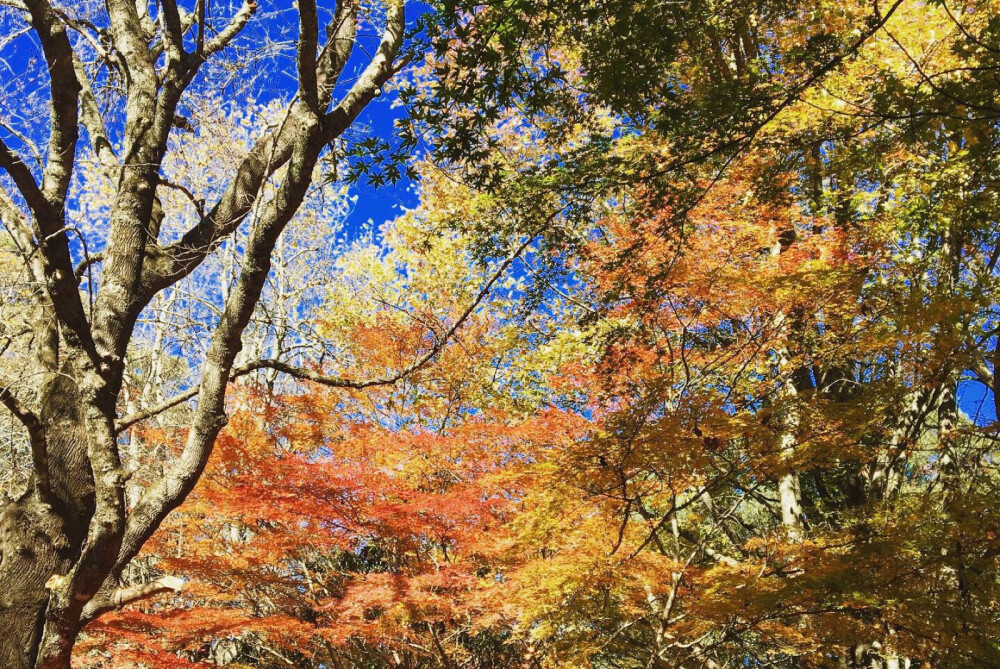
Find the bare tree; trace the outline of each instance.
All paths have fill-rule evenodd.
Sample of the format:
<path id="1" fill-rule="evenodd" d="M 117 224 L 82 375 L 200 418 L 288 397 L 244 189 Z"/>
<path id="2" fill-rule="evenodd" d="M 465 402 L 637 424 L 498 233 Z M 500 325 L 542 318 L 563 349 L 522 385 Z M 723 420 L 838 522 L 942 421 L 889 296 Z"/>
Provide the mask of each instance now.
<path id="1" fill-rule="evenodd" d="M 162 169 L 174 134 L 191 123 L 183 113 L 186 95 L 209 82 L 226 91 L 219 72 L 248 72 L 266 62 L 235 58 L 227 68 L 211 69 L 254 23 L 258 3 L 246 0 L 223 17 L 213 15 L 206 0 L 196 0 L 188 10 L 173 0 L 160 0 L 154 6 L 133 0 L 107 0 L 105 7 L 63 7 L 44 0 L 4 0 L 11 40 L 29 39 L 40 48 L 48 122 L 42 147 L 5 122 L 0 144 L 0 220 L 8 231 L 33 289 L 18 293 L 32 315 L 27 333 L 12 333 L 33 356 L 0 386 L 0 400 L 24 427 L 31 452 L 31 477 L 26 492 L 0 511 L 0 663 L 11 668 L 69 667 L 73 644 L 83 624 L 108 610 L 178 584 L 170 579 L 121 587 L 118 577 L 169 512 L 181 503 L 197 482 L 225 420 L 226 384 L 240 373 L 267 368 L 333 385 L 366 385 L 373 382 L 334 379 L 268 358 L 236 363 L 245 332 L 267 282 L 279 237 L 306 197 L 324 149 L 344 133 L 402 64 L 399 56 L 404 27 L 404 0 L 386 0 L 373 9 L 356 0 L 339 0 L 328 11 L 313 0 L 299 0 L 294 65 L 297 91 L 274 125 L 265 126 L 211 203 L 195 202 L 199 216 L 183 233 L 169 236 L 160 195 L 175 187 Z M 184 451 L 128 508 L 119 434 L 125 427 L 183 400 L 184 394 L 129 417 L 120 415 L 128 352 L 142 314 L 159 295 L 167 294 L 205 263 L 243 225 L 247 232 L 238 249 L 238 273 L 220 303 L 201 368 Z M 107 170 L 113 190 L 102 240 L 90 240 L 69 214 L 78 207 L 72 186 L 80 170 Z M 360 34 L 357 28 L 362 12 L 381 27 L 381 41 L 354 81 L 340 80 Z M 26 95 L 23 106 L 39 98 Z M 19 105 L 8 98 L 5 109 Z"/>

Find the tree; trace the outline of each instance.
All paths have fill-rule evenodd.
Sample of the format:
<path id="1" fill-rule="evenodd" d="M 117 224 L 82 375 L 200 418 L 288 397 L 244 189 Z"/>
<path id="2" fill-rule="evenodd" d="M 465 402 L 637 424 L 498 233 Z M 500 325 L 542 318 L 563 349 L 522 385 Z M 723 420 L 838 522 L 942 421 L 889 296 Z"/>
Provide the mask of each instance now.
<path id="1" fill-rule="evenodd" d="M 535 492 L 547 516 L 559 515 L 562 535 L 524 533 L 514 544 L 545 558 L 526 561 L 506 599 L 559 662 L 613 666 L 740 665 L 894 667 L 915 660 L 956 666 L 995 665 L 997 544 L 992 527 L 997 490 L 994 416 L 979 402 L 960 412 L 957 397 L 973 383 L 990 386 L 995 377 L 986 363 L 995 347 L 996 204 L 993 189 L 996 109 L 980 95 L 995 70 L 995 7 L 903 6 L 855 55 L 753 132 L 751 147 L 723 165 L 690 166 L 683 179 L 651 170 L 618 197 L 599 202 L 580 271 L 598 296 L 595 339 L 603 344 L 604 358 L 580 383 L 591 397 L 595 431 L 558 462 L 559 475 Z M 637 137 L 625 136 L 614 148 L 643 167 L 674 157 L 673 137 L 650 130 Z"/>
<path id="2" fill-rule="evenodd" d="M 0 577 L 5 599 L 0 611 L 0 659 L 9 667 L 68 667 L 73 645 L 83 623 L 130 598 L 147 596 L 162 584 L 118 590 L 118 576 L 168 514 L 192 490 L 226 421 L 225 394 L 229 379 L 251 369 L 280 366 L 277 361 L 259 360 L 234 368 L 242 337 L 268 276 L 278 237 L 301 205 L 325 149 L 347 129 L 401 65 L 405 9 L 401 1 L 386 2 L 383 15 L 350 1 L 338 2 L 332 13 L 312 2 L 299 3 L 295 52 L 297 91 L 277 125 L 260 128 L 253 143 L 193 225 L 173 240 L 165 237 L 160 195 L 174 185 L 163 169 L 173 133 L 198 121 L 184 115 L 186 94 L 213 85 L 226 48 L 238 48 L 259 7 L 248 1 L 221 17 L 201 1 L 188 10 L 164 1 L 153 16 L 143 4 L 114 0 L 101 8 L 84 5 L 68 10 L 41 0 L 7 5 L 5 18 L 38 45 L 47 79 L 42 95 L 49 118 L 43 159 L 24 156 L 33 149 L 32 136 L 9 127 L 0 147 L 0 167 L 4 171 L 0 216 L 19 253 L 31 286 L 32 329 L 10 336 L 34 357 L 23 369 L 28 384 L 11 378 L 0 393 L 5 406 L 23 423 L 32 451 L 32 476 L 27 492 L 4 507 L 0 521 Z M 237 277 L 210 336 L 184 450 L 128 509 L 125 503 L 125 479 L 118 436 L 131 419 L 118 414 L 134 326 L 155 297 L 187 278 L 244 223 L 248 231 Z M 84 168 L 107 170 L 114 190 L 102 233 L 87 240 L 71 213 L 76 206 L 74 180 Z M 381 42 L 353 84 L 338 84 L 357 41 L 358 22 L 367 16 L 381 24 Z M 91 302 L 77 282 L 99 264 L 100 269 Z M 96 166 L 82 166 L 81 136 L 87 137 Z M 299 369 L 280 362 L 281 371 L 295 374 Z"/>
<path id="3" fill-rule="evenodd" d="M 559 491 L 567 502 L 545 505 L 546 510 L 581 509 L 562 520 L 561 528 L 586 528 L 557 542 L 549 535 L 523 535 L 517 546 L 545 548 L 547 559 L 528 562 L 517 608 L 540 629 L 557 661 L 613 666 L 740 665 L 894 667 L 920 661 L 959 667 L 996 664 L 997 586 L 995 420 L 988 391 L 981 402 L 959 402 L 995 379 L 986 361 L 995 347 L 996 200 L 993 192 L 996 109 L 981 96 L 995 70 L 996 22 L 994 5 L 953 7 L 906 4 L 851 57 L 755 131 L 751 148 L 723 166 L 689 167 L 683 179 L 650 171 L 621 197 L 601 204 L 581 267 L 597 299 L 603 359 L 580 384 L 591 392 L 595 431 L 560 463 L 558 481 L 569 481 L 589 496 L 551 482 L 541 500 Z M 651 131 L 615 144 L 642 167 L 673 158 L 672 136 Z M 591 546 L 596 535 L 607 554 Z"/>

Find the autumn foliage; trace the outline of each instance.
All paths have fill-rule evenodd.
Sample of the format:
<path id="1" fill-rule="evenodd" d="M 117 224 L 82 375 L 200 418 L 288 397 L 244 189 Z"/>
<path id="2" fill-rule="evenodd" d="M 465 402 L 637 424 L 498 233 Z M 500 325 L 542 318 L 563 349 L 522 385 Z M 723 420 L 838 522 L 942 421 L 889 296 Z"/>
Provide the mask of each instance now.
<path id="1" fill-rule="evenodd" d="M 586 229 L 537 234 L 521 259 L 432 361 L 394 385 L 347 390 L 249 377 L 230 391 L 230 418 L 198 487 L 147 545 L 131 576 L 180 575 L 185 586 L 102 617 L 89 626 L 75 656 L 79 667 L 498 667 L 851 666 L 995 666 L 999 661 L 997 504 L 1000 500 L 993 385 L 997 372 L 997 265 L 995 119 L 970 117 L 980 83 L 976 68 L 992 67 L 997 20 L 991 3 L 959 8 L 962 24 L 941 5 L 908 4 L 854 56 L 778 111 L 724 164 L 698 163 L 666 185 L 648 166 L 671 159 L 678 144 L 655 128 L 621 137 L 612 152 L 637 170 L 591 208 Z M 418 359 L 461 315 L 495 267 L 489 228 L 518 218 L 508 202 L 560 203 L 551 181 L 522 181 L 500 193 L 461 179 L 469 173 L 423 164 L 419 206 L 353 245 L 337 267 L 315 326 L 339 351 L 335 362 L 316 365 L 348 377 L 388 373 Z M 514 117 L 498 124 L 494 140 L 512 161 L 537 166 L 545 154 L 617 121 L 601 109 L 572 135 L 538 146 Z M 178 450 L 186 433 L 166 423 L 136 428 L 132 438 Z M 853 13 L 824 5 L 832 31 L 854 22 Z M 692 80 L 719 64 L 680 59 Z M 778 36 L 793 51 L 803 37 L 790 29 Z M 924 116 L 902 116 L 904 104 L 919 106 Z M 135 476 L 156 465 L 153 452 Z"/>

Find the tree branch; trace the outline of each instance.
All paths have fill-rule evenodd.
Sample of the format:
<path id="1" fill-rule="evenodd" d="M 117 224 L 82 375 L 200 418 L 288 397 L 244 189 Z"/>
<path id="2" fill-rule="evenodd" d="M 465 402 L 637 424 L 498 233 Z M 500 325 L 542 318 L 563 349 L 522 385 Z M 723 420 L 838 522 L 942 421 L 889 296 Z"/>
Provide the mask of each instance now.
<path id="1" fill-rule="evenodd" d="M 166 575 L 148 583 L 134 585 L 115 589 L 104 594 L 98 594 L 85 606 L 81 615 L 81 621 L 84 625 L 106 613 L 128 604 L 166 592 L 181 592 L 185 582 L 180 578 L 170 575 Z"/>
<path id="2" fill-rule="evenodd" d="M 431 349 L 405 368 L 387 376 L 367 379 L 354 379 L 324 375 L 304 367 L 292 365 L 278 360 L 262 359 L 234 367 L 229 376 L 230 382 L 260 369 L 272 369 L 299 379 L 311 381 L 327 387 L 361 389 L 394 384 L 421 369 L 437 356 L 487 296 L 497 281 L 535 238 L 533 236 L 519 246 L 517 250 L 502 263 L 466 309 L 443 336 L 437 337 Z M 199 388 L 192 388 L 145 410 L 133 414 L 116 421 L 116 431 L 121 432 L 142 421 L 158 415 L 195 397 L 199 393 Z"/>
<path id="3" fill-rule="evenodd" d="M 98 264 L 103 261 L 103 253 L 99 252 L 89 255 L 75 268 L 74 273 L 75 280 L 79 282 L 83 276 L 93 265 Z"/>
<path id="4" fill-rule="evenodd" d="M 35 218 L 51 216 L 51 208 L 40 187 L 27 165 L 20 156 L 9 148 L 0 137 L 0 167 L 9 175 Z"/>
<path id="5" fill-rule="evenodd" d="M 183 64 L 185 55 L 183 48 L 183 37 L 184 33 L 180 16 L 175 0 L 160 0 L 161 10 L 159 14 L 161 28 L 163 47 L 168 59 L 169 67 L 175 67 Z"/>
<path id="6" fill-rule="evenodd" d="M 176 242 L 158 250 L 158 257 L 148 266 L 143 282 L 144 300 L 148 301 L 158 292 L 182 279 L 200 265 L 222 239 L 233 233 L 246 218 L 268 178 L 288 161 L 292 152 L 292 139 L 305 128 L 303 120 L 292 106 L 278 130 L 259 139 L 241 163 L 234 178 L 215 205 Z"/>
<path id="7" fill-rule="evenodd" d="M 445 333 L 437 338 L 433 346 L 423 355 L 401 370 L 385 376 L 368 379 L 356 379 L 328 376 L 310 369 L 293 365 L 277 360 L 262 359 L 248 365 L 248 370 L 268 368 L 305 380 L 329 387 L 339 388 L 362 389 L 393 384 L 420 370 L 438 355 L 488 295 L 495 284 L 505 273 L 510 266 L 534 240 L 536 236 L 531 236 L 524 242 L 509 256 L 505 259 L 483 287 L 474 299 Z"/>
<path id="8" fill-rule="evenodd" d="M 80 100 L 80 116 L 89 137 L 91 146 L 103 166 L 110 169 L 118 167 L 119 164 L 106 130 L 102 116 L 96 98 L 82 62 L 74 55 L 74 68 L 81 87 Z"/>
<path id="9" fill-rule="evenodd" d="M 44 427 L 36 414 L 31 410 L 24 406 L 7 385 L 1 385 L 0 390 L 0 401 L 25 428 L 28 433 L 34 471 L 36 489 L 43 499 L 47 500 L 50 495 L 47 444 Z"/>
<path id="10" fill-rule="evenodd" d="M 316 64 L 316 56 L 318 48 L 318 28 L 317 9 L 315 0 L 299 0 L 298 4 L 299 20 L 299 38 L 297 52 L 297 67 L 299 90 L 299 97 L 309 109 L 315 113 L 319 113 Z"/>
<path id="11" fill-rule="evenodd" d="M 405 13 L 403 0 L 390 0 L 389 4 L 385 29 L 378 49 L 360 77 L 336 107 L 327 116 L 331 140 L 348 127 L 366 105 L 375 97 L 381 93 L 381 88 L 394 72 L 395 57 L 402 43 L 405 26 Z"/>
<path id="12" fill-rule="evenodd" d="M 214 37 L 206 42 L 204 46 L 204 54 L 206 57 L 224 49 L 243 29 L 247 24 L 252 16 L 256 13 L 258 6 L 256 0 L 244 0 L 243 4 L 227 26 Z"/>
<path id="13" fill-rule="evenodd" d="M 50 120 L 51 124 L 48 155 L 44 173 L 42 190 L 47 200 L 57 211 L 62 212 L 72 173 L 79 130 L 78 125 L 78 100 L 80 89 L 73 63 L 74 55 L 64 26 L 47 0 L 26 0 L 25 4 L 30 14 L 30 21 L 41 43 L 50 78 Z"/>
<path id="14" fill-rule="evenodd" d="M 0 197 L 0 211 L 33 277 L 47 292 L 51 307 L 67 327 L 70 343 L 78 345 L 96 360 L 96 354 L 90 329 L 74 277 L 66 230 L 61 224 L 63 217 L 61 201 L 55 208 L 39 187 L 24 162 L 0 140 L 0 168 L 5 169 L 15 182 L 33 216 L 34 230 L 30 231 L 11 200 L 3 193 Z"/>
<path id="15" fill-rule="evenodd" d="M 319 102 L 324 108 L 329 105 L 334 88 L 344 67 L 349 59 L 354 44 L 357 26 L 357 18 L 360 6 L 357 0 L 339 0 L 337 5 L 333 22 L 327 26 L 328 39 L 320 55 L 317 67 L 318 73 L 318 90 Z"/>
<path id="16" fill-rule="evenodd" d="M 33 238 L 30 224 L 5 190 L 0 187 L 0 223 L 8 230 L 23 261 L 33 281 L 40 284 L 44 283 L 44 273 L 40 266 L 40 259 L 36 258 L 37 246 Z"/>
<path id="17" fill-rule="evenodd" d="M 58 363 L 58 352 L 59 340 L 55 314 L 50 295 L 44 288 L 46 281 L 45 265 L 33 238 L 30 224 L 5 191 L 0 187 L 0 221 L 10 235 L 31 281 L 40 287 L 34 294 L 37 300 L 39 312 L 33 323 L 37 339 L 34 355 L 43 368 L 50 371 L 55 370 Z"/>

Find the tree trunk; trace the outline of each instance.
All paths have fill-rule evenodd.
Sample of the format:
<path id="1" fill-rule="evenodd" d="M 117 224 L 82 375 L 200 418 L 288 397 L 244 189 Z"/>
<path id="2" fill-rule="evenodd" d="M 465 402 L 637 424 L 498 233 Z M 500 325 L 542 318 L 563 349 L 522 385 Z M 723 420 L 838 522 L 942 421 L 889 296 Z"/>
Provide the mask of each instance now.
<path id="1" fill-rule="evenodd" d="M 30 669 L 34 667 L 48 606 L 50 579 L 66 575 L 78 556 L 94 509 L 93 486 L 89 464 L 86 457 L 86 440 L 80 409 L 79 394 L 72 378 L 65 371 L 49 375 L 41 390 L 41 417 L 48 447 L 48 462 L 51 494 L 34 477 L 23 495 L 0 510 L 0 628 L 0 665 L 7 669 Z"/>
<path id="2" fill-rule="evenodd" d="M 6 506 L 0 514 L 0 580 L 4 585 L 0 598 L 0 629 L 5 630 L 0 636 L 0 665 L 10 669 L 32 669 L 44 621 L 44 613 L 48 600 L 47 582 L 52 576 L 66 571 L 71 563 L 73 550 L 66 537 L 64 522 L 51 506 L 38 500 L 33 490 L 29 490 L 24 496 Z"/>

